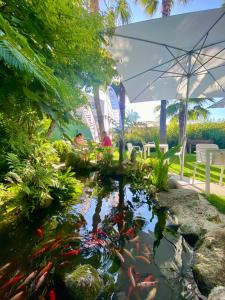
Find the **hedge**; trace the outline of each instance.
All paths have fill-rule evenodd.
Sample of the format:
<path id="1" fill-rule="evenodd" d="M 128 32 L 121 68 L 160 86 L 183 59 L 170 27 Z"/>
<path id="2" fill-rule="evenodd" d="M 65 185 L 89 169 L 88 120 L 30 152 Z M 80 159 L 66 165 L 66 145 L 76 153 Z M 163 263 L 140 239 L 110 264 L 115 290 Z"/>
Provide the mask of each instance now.
<path id="1" fill-rule="evenodd" d="M 213 140 L 215 144 L 217 144 L 221 149 L 225 149 L 225 121 L 220 122 L 203 122 L 188 124 L 187 129 L 187 137 L 190 139 L 198 139 Z M 142 145 L 148 142 L 154 141 L 156 137 L 158 137 L 159 128 L 157 127 L 150 128 L 144 127 L 146 128 L 135 128 L 129 129 L 129 132 L 126 132 L 125 136 L 126 142 L 130 142 L 136 145 Z M 168 143 L 170 147 L 178 144 L 178 124 L 174 122 L 170 122 L 167 128 L 167 137 Z"/>

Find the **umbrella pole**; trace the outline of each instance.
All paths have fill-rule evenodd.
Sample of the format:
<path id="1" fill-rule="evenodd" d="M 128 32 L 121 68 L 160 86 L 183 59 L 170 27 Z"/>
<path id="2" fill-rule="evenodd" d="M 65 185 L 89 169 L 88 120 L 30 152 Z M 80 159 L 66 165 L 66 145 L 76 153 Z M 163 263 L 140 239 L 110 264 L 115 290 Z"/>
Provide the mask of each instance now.
<path id="1" fill-rule="evenodd" d="M 185 102 L 185 107 L 184 124 L 183 132 L 182 149 L 181 153 L 180 170 L 180 179 L 183 180 L 184 167 L 185 157 L 186 147 L 187 139 L 186 135 L 187 121 L 188 107 L 189 93 L 190 85 L 190 81 L 191 73 L 190 75 L 191 63 L 191 53 L 189 56 L 188 65 L 187 82 L 187 86 Z"/>

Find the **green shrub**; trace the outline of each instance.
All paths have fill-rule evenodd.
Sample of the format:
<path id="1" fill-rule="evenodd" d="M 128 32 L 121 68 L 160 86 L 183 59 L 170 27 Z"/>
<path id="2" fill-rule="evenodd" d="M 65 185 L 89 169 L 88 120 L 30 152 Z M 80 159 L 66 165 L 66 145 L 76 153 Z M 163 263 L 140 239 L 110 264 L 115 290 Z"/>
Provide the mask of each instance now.
<path id="1" fill-rule="evenodd" d="M 15 201 L 25 215 L 29 217 L 32 212 L 49 206 L 53 200 L 58 201 L 73 199 L 78 196 L 80 189 L 79 187 L 80 183 L 74 178 L 74 174 L 69 171 L 71 170 L 63 171 L 54 168 L 54 164 L 59 162 L 59 159 L 55 150 L 50 143 L 45 143 L 34 148 L 33 153 L 24 159 L 19 158 L 16 154 L 10 152 L 7 156 L 7 159 L 10 171 L 7 174 L 5 178 L 11 188 L 17 189 L 17 193 L 15 197 Z"/>
<path id="2" fill-rule="evenodd" d="M 72 149 L 72 148 L 71 144 L 63 140 L 58 140 L 53 143 L 53 146 L 56 150 L 61 162 L 65 162 L 66 158 L 69 152 L 70 153 Z"/>

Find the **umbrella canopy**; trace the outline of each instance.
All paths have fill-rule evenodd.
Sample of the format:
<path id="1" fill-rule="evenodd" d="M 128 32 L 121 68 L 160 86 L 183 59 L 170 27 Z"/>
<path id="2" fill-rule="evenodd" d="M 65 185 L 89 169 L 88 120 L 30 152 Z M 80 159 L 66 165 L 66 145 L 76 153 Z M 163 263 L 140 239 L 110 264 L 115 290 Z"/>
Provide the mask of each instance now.
<path id="1" fill-rule="evenodd" d="M 225 108 L 225 98 L 215 103 L 208 107 L 208 109 L 215 108 Z"/>
<path id="2" fill-rule="evenodd" d="M 130 101 L 137 102 L 166 99 L 183 99 L 187 97 L 198 98 L 223 97 L 225 94 L 225 8 L 216 9 L 178 15 L 125 25 L 117 28 L 113 38 L 111 50 L 114 57 L 117 61 L 117 68 L 120 75 Z"/>
<path id="3" fill-rule="evenodd" d="M 120 75 L 128 96 L 131 102 L 138 102 L 167 99 L 167 100 L 178 99 L 185 99 L 185 123 L 183 135 L 183 146 L 181 150 L 181 177 L 183 177 L 184 160 L 186 140 L 187 106 L 189 97 L 195 98 L 202 97 L 200 98 L 224 97 L 225 91 L 225 8 L 217 9 L 184 14 L 126 25 L 117 28 L 112 41 L 112 52 L 114 57 L 117 61 L 117 68 Z"/>

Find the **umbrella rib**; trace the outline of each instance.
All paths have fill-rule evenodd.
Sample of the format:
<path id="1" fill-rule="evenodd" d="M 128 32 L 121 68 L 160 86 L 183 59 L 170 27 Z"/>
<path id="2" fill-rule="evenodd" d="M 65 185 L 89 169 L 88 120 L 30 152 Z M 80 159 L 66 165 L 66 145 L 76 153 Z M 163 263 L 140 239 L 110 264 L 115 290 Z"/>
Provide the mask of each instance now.
<path id="1" fill-rule="evenodd" d="M 206 72 L 205 74 L 206 70 L 202 71 L 200 71 L 196 73 L 197 72 L 192 73 L 193 75 L 197 75 L 206 74 Z M 207 69 L 209 70 L 213 70 L 221 67 L 225 67 L 225 64 L 223 64 L 221 65 Z"/>
<path id="2" fill-rule="evenodd" d="M 215 55 L 215 57 L 208 54 L 202 53 L 199 54 L 202 56 L 210 57 L 214 58 L 225 61 L 225 59 L 224 59 L 220 57 L 216 57 Z"/>
<path id="3" fill-rule="evenodd" d="M 225 91 L 224 89 L 216 79 L 212 73 L 203 65 L 202 64 L 196 57 L 197 60 L 202 66 L 206 71 L 212 78 L 222 90 L 224 93 Z M 196 56 L 194 55 L 193 55 L 194 57 Z"/>
<path id="4" fill-rule="evenodd" d="M 167 44 L 154 41 L 144 39 L 135 37 L 129 36 L 118 34 L 115 33 L 114 36 L 123 38 L 128 39 L 134 40 L 142 42 L 144 42 L 157 45 L 165 47 L 169 47 L 169 48 L 182 51 L 186 53 L 190 52 L 189 51 L 178 47 L 172 46 Z"/>
<path id="5" fill-rule="evenodd" d="M 205 36 L 205 37 L 200 50 L 199 51 L 197 55 L 197 57 L 198 59 L 204 46 L 208 36 L 208 32 Z M 197 61 L 196 57 L 195 60 L 191 68 L 190 74 L 191 73 L 192 73 Z"/>
<path id="6" fill-rule="evenodd" d="M 195 47 L 203 40 L 206 35 L 207 37 L 209 33 L 216 25 L 224 16 L 225 14 L 225 10 L 220 16 L 211 26 L 208 30 L 201 38 L 194 46 L 192 49 L 193 51 Z"/>
<path id="7" fill-rule="evenodd" d="M 217 44 L 225 43 L 225 40 L 220 41 L 216 42 L 206 45 L 203 47 L 202 48 L 203 49 L 208 48 L 212 46 L 219 45 Z M 196 52 L 201 49 L 201 48 L 200 48 L 193 50 L 193 53 Z"/>
<path id="8" fill-rule="evenodd" d="M 153 71 L 158 67 L 160 67 L 166 64 L 174 61 L 174 59 L 171 59 L 167 61 L 151 68 L 137 74 L 133 75 L 133 76 L 128 78 L 122 81 L 125 82 L 126 82 L 135 78 L 148 72 Z M 181 58 L 183 59 L 186 55 L 187 54 L 183 54 L 179 56 L 178 55 L 177 59 Z"/>
<path id="9" fill-rule="evenodd" d="M 164 74 L 165 74 L 173 67 L 178 63 L 176 62 L 166 70 L 159 76 L 150 83 L 143 89 L 142 90 L 134 99 L 134 100 L 142 94 L 154 83 L 158 80 L 161 79 Z"/>
<path id="10" fill-rule="evenodd" d="M 180 62 L 172 52 L 167 46 L 165 46 L 167 50 L 171 55 L 174 59 L 174 60 L 178 61 L 177 62 L 183 70 L 187 76 L 187 73 L 185 69 L 181 64 Z"/>
<path id="11" fill-rule="evenodd" d="M 202 65 L 197 68 L 193 73 L 194 73 L 204 66 L 213 59 L 219 54 L 225 50 L 225 47 L 223 48 L 214 55 L 216 56 L 213 56 L 206 61 L 207 62 L 202 63 Z"/>

